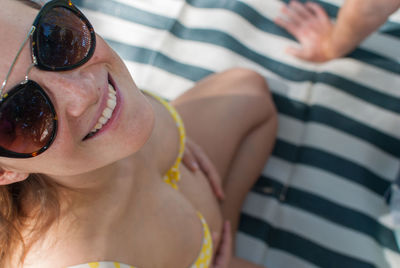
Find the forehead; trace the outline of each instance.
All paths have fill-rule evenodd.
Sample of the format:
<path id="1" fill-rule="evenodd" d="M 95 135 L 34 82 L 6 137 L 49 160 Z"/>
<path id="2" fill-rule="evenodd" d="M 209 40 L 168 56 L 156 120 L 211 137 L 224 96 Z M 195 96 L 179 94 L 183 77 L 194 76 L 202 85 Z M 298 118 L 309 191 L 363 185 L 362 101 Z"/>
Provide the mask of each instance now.
<path id="1" fill-rule="evenodd" d="M 35 17 L 38 12 L 39 11 L 19 1 L 11 0 L 2 0 L 2 7 L 0 10 L 0 22 L 2 26 L 0 29 L 0 33 L 2 34 L 2 39 L 5 38 L 9 41 L 9 37 L 14 37 L 22 32 L 27 32 L 31 25 Z"/>
<path id="2" fill-rule="evenodd" d="M 20 2 L 13 0 L 1 0 L 2 4 L 2 8 L 0 10 L 0 50 L 1 55 L 0 58 L 0 80 L 4 79 L 6 73 L 11 63 L 28 32 L 34 19 L 38 12 L 39 11 Z M 27 45 L 23 50 L 29 52 L 29 46 Z"/>

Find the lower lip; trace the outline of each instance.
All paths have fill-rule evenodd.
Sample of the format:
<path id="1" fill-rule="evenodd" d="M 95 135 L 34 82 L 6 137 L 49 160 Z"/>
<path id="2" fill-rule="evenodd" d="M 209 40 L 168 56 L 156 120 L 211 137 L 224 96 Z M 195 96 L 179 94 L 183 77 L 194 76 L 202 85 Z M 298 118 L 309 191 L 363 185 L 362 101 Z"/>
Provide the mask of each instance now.
<path id="1" fill-rule="evenodd" d="M 103 125 L 101 129 L 87 139 L 88 140 L 98 136 L 103 133 L 105 132 L 115 124 L 112 123 L 116 122 L 120 114 L 121 108 L 121 96 L 120 96 L 118 88 L 116 86 L 114 81 L 109 77 L 110 84 L 111 84 L 116 92 L 116 96 L 117 102 L 116 106 L 113 111 L 111 118 L 109 118 L 105 125 Z"/>

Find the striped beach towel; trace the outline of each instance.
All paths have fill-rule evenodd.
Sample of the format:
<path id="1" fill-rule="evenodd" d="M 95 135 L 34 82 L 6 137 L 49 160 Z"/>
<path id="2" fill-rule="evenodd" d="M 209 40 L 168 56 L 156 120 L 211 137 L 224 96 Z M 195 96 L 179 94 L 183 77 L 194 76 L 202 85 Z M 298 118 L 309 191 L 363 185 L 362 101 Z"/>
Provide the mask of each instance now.
<path id="1" fill-rule="evenodd" d="M 388 192 L 399 173 L 400 141 L 400 12 L 395 13 L 388 22 L 361 44 L 359 48 L 346 57 L 322 64 L 306 63 L 284 54 L 284 48 L 295 42 L 291 36 L 273 23 L 283 2 L 274 0 L 75 0 L 93 23 L 96 30 L 123 58 L 140 88 L 153 91 L 168 99 L 172 99 L 192 86 L 199 80 L 213 73 L 240 66 L 256 70 L 265 77 L 269 84 L 279 113 L 279 126 L 277 142 L 272 155 L 255 186 L 249 194 L 243 208 L 236 250 L 239 256 L 269 268 L 309 268 L 320 267 L 345 268 L 400 267 L 400 252 L 387 200 L 390 196 Z M 343 0 L 316 1 L 323 5 L 333 20 Z"/>

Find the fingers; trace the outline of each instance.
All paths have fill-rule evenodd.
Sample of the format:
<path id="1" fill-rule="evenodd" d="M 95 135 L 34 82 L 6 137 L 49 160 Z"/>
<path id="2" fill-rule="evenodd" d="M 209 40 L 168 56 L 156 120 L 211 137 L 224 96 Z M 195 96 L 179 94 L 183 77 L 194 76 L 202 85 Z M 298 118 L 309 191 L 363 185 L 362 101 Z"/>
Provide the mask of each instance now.
<path id="1" fill-rule="evenodd" d="M 217 251 L 217 253 L 214 259 L 214 268 L 225 268 L 229 267 L 229 263 L 232 257 L 232 239 L 231 226 L 229 221 L 226 221 L 224 225 L 221 241 L 220 245 Z"/>
<path id="2" fill-rule="evenodd" d="M 289 6 L 293 13 L 297 13 L 297 16 L 304 20 L 304 19 L 308 19 L 312 17 L 314 15 L 308 7 L 307 9 L 307 6 L 297 1 L 291 1 L 289 5 Z"/>
<path id="3" fill-rule="evenodd" d="M 282 12 L 280 17 L 276 18 L 275 23 L 286 30 L 297 39 L 299 46 L 295 47 L 288 47 L 285 52 L 302 60 L 316 62 L 323 62 L 330 59 L 329 50 L 325 49 L 330 47 L 331 43 L 331 38 L 334 27 L 329 17 L 323 8 L 319 4 L 308 2 L 304 4 L 296 0 L 292 0 L 289 4 L 282 7 Z"/>
<path id="4" fill-rule="evenodd" d="M 299 47 L 301 48 L 295 47 L 287 47 L 285 51 L 289 54 L 298 58 L 303 59 L 307 59 L 307 56 L 303 48 Z"/>
<path id="5" fill-rule="evenodd" d="M 292 23 L 297 24 L 313 19 L 313 16 L 315 16 L 311 10 L 305 5 L 297 1 L 293 0 L 288 5 L 284 5 L 281 10 L 282 14 L 284 14 Z"/>
<path id="6" fill-rule="evenodd" d="M 188 142 L 188 145 L 200 167 L 200 168 L 206 175 L 212 188 L 216 195 L 218 199 L 222 200 L 225 198 L 223 189 L 221 183 L 221 179 L 215 167 L 201 148 L 196 144 L 192 142 Z"/>
<path id="7" fill-rule="evenodd" d="M 296 25 L 287 19 L 285 18 L 278 17 L 274 20 L 275 24 L 276 24 L 288 31 L 291 34 L 296 37 L 297 37 L 297 29 Z"/>
<path id="8" fill-rule="evenodd" d="M 330 23 L 330 19 L 328 15 L 324 9 L 319 5 L 315 3 L 311 2 L 307 2 L 305 5 L 308 9 L 312 11 L 319 20 L 326 23 Z"/>
<path id="9" fill-rule="evenodd" d="M 216 195 L 218 199 L 222 200 L 225 198 L 224 193 L 221 182 L 221 179 L 217 171 L 207 157 L 204 157 L 204 158 L 200 156 L 199 160 L 201 168 L 205 172 L 209 179 L 210 184 Z"/>
<path id="10" fill-rule="evenodd" d="M 291 34 L 298 39 L 301 37 L 304 25 L 308 23 L 312 20 L 314 15 L 309 8 L 305 5 L 296 1 L 292 1 L 287 5 L 282 5 L 281 12 L 280 16 L 275 19 L 275 23 L 286 30 Z"/>
<path id="11" fill-rule="evenodd" d="M 199 168 L 199 166 L 195 157 L 192 152 L 188 146 L 186 146 L 183 156 L 182 160 L 183 164 L 193 172 L 197 171 Z"/>
<path id="12" fill-rule="evenodd" d="M 296 0 L 292 0 L 288 5 L 283 5 L 281 11 L 282 16 L 275 19 L 275 23 L 285 29 L 290 33 L 296 37 L 300 34 L 302 34 L 301 30 L 304 28 L 315 27 L 322 22 L 325 23 L 329 23 L 330 21 L 328 16 L 324 9 L 319 5 L 315 3 L 308 2 L 304 4 Z"/>

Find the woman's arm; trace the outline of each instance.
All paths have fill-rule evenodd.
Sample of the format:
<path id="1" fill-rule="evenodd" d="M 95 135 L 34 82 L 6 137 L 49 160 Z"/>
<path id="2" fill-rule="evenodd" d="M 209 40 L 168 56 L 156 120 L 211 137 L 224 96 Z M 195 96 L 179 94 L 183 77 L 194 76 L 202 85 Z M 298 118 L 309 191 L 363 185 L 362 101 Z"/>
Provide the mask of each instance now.
<path id="1" fill-rule="evenodd" d="M 300 42 L 300 47 L 291 47 L 287 49 L 288 53 L 304 60 L 318 62 L 322 62 L 343 56 L 351 51 L 363 40 L 387 20 L 390 15 L 400 7 L 400 0 L 347 0 L 341 8 L 335 25 L 330 20 L 324 9 L 319 4 L 308 2 L 304 4 L 297 1 L 292 1 L 286 6 L 282 7 L 282 16 L 274 21 L 293 35 Z"/>
<path id="2" fill-rule="evenodd" d="M 339 57 L 346 54 L 352 50 L 363 40 L 374 31 L 388 19 L 388 17 L 400 7 L 400 0 L 348 0 L 340 10 L 337 22 L 332 33 L 331 46 L 331 57 Z"/>

